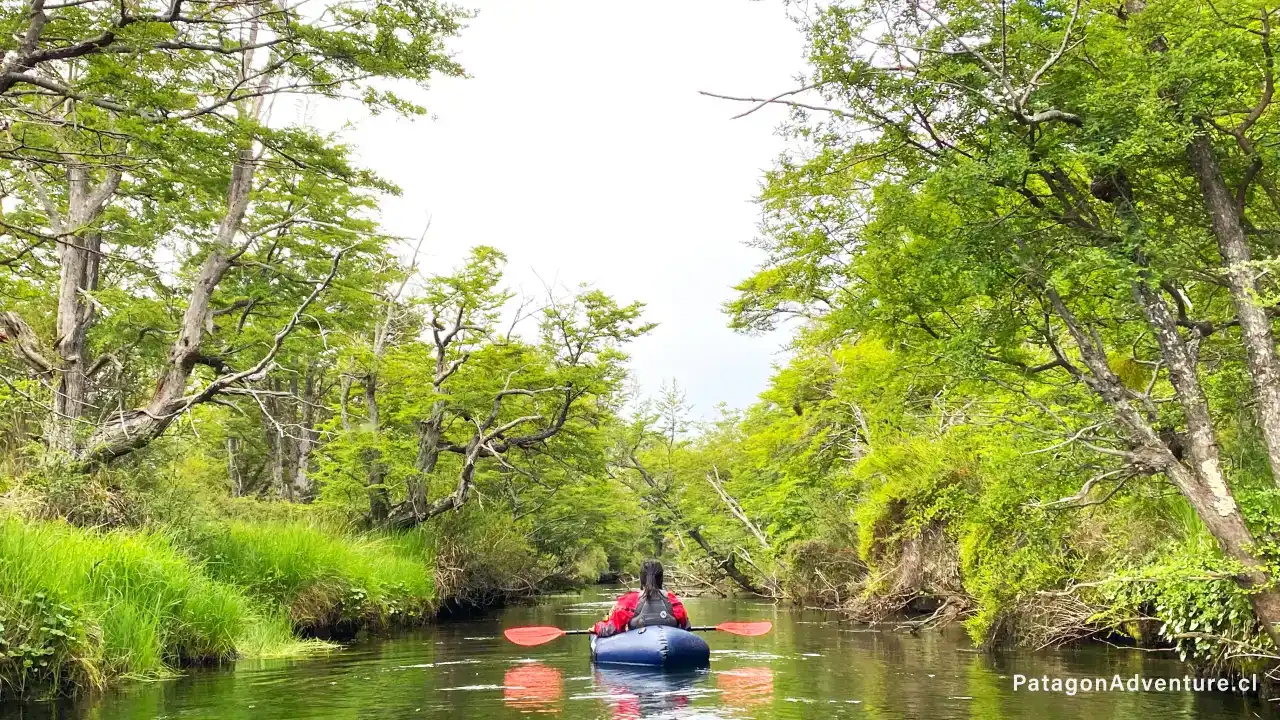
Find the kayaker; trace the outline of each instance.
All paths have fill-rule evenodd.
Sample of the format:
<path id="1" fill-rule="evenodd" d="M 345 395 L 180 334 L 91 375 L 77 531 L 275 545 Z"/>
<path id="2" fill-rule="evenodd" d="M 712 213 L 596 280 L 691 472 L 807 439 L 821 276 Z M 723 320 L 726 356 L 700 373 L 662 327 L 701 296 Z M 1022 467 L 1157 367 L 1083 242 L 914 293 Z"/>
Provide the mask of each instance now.
<path id="1" fill-rule="evenodd" d="M 593 625 L 592 632 L 601 637 L 608 637 L 625 631 L 647 626 L 662 625 L 688 629 L 690 624 L 686 610 L 675 594 L 665 590 L 663 583 L 663 569 L 661 563 L 653 558 L 642 563 L 640 575 L 640 590 L 629 592 L 620 597 L 606 619 Z"/>

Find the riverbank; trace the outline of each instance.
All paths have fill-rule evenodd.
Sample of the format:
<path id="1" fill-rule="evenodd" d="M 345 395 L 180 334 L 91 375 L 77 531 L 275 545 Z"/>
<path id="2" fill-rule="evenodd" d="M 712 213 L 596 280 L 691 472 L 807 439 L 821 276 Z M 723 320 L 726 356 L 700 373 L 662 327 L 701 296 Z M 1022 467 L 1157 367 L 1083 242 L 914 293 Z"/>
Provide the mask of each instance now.
<path id="1" fill-rule="evenodd" d="M 383 634 L 431 623 L 438 615 L 490 607 L 549 588 L 564 588 L 595 580 L 608 560 L 590 552 L 564 560 L 539 553 L 512 523 L 478 511 L 463 511 L 407 532 L 360 532 L 349 520 L 323 506 L 239 499 L 190 505 L 186 515 L 167 509 L 126 525 L 88 526 L 17 510 L 14 504 L 0 510 L 0 698 L 85 695 L 124 681 L 163 678 L 190 666 L 324 653 L 362 634 Z"/>
<path id="2" fill-rule="evenodd" d="M 162 677 L 185 665 L 215 663 L 237 658 L 290 656 L 324 651 L 331 646 L 319 637 L 349 637 L 361 630 L 410 625 L 430 619 L 436 607 L 430 548 L 419 536 L 379 537 L 342 534 L 300 521 L 237 521 L 184 528 L 94 530 L 56 521 L 33 521 L 11 517 L 0 520 L 0 696 L 80 693 L 100 689 L 117 680 Z"/>
<path id="3" fill-rule="evenodd" d="M 1143 534 L 1152 549 L 1135 562 L 1119 552 L 1096 552 L 1088 563 L 1077 557 L 1073 567 L 1051 553 L 1038 554 L 1019 549 L 1002 554 L 982 545 L 992 536 L 987 526 L 978 523 L 914 524 L 907 505 L 897 522 L 866 536 L 871 553 L 836 543 L 802 542 L 775 554 L 757 553 L 752 564 L 752 578 L 775 602 L 834 613 L 862 627 L 914 632 L 929 628 L 962 627 L 974 646 L 993 653 L 1096 646 L 1129 648 L 1174 657 L 1193 675 L 1260 676 L 1262 695 L 1276 697 L 1279 656 L 1249 607 L 1249 597 L 1233 583 L 1229 566 L 1200 532 Z M 682 595 L 730 593 L 736 589 L 727 577 L 712 583 L 716 570 L 703 559 L 687 555 L 686 564 L 671 575 L 685 586 Z M 893 552 L 883 551 L 885 536 L 895 543 Z"/>

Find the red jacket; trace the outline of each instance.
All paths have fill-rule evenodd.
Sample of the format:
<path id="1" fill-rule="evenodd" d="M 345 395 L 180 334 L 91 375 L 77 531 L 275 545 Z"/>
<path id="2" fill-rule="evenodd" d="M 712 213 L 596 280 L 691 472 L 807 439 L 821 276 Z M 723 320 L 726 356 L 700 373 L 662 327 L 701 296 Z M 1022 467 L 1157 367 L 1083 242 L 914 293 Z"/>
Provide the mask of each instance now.
<path id="1" fill-rule="evenodd" d="M 632 591 L 621 596 L 606 619 L 595 624 L 592 629 L 592 633 L 606 637 L 627 630 L 628 624 L 634 615 L 638 605 L 640 595 L 639 591 Z M 672 605 L 673 615 L 679 627 L 687 629 L 690 625 L 687 613 L 682 603 L 672 592 L 668 591 L 666 596 Z"/>

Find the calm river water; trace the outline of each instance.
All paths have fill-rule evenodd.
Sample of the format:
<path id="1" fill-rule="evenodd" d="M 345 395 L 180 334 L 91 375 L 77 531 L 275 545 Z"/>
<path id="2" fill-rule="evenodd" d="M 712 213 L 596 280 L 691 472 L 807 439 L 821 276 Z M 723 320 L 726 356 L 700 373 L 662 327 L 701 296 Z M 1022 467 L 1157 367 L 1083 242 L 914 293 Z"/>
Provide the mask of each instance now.
<path id="1" fill-rule="evenodd" d="M 568 720 L 599 718 L 984 718 L 1082 719 L 1278 717 L 1270 704 L 1225 693 L 1111 692 L 1068 695 L 1014 690 L 1014 675 L 1087 678 L 1182 677 L 1184 666 L 1152 653 L 1098 646 L 1066 651 L 988 655 L 972 651 L 958 633 L 909 635 L 888 629 L 868 630 L 823 613 L 797 611 L 753 601 L 695 597 L 686 602 L 695 624 L 713 624 L 727 620 L 770 619 L 776 624 L 772 634 L 751 639 L 708 632 L 713 654 L 711 670 L 681 676 L 593 667 L 587 657 L 587 638 L 573 635 L 533 649 L 509 645 L 500 635 L 503 627 L 534 624 L 584 628 L 608 610 L 615 592 L 594 587 L 580 594 L 545 597 L 535 606 L 513 607 L 484 618 L 446 623 L 411 634 L 359 644 L 324 657 L 285 661 L 243 662 L 228 668 L 197 670 L 177 680 L 134 684 L 92 700 L 0 710 L 3 718 L 173 719 L 396 718 L 512 718 L 533 714 L 557 715 Z"/>

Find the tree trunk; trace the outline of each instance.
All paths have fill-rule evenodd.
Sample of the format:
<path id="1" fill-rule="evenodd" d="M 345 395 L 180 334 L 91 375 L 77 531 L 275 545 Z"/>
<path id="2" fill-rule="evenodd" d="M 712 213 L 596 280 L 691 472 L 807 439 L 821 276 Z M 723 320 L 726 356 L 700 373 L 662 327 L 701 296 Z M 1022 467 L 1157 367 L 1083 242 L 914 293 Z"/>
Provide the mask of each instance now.
<path id="1" fill-rule="evenodd" d="M 766 536 L 754 522 L 752 522 L 739 503 L 725 489 L 720 481 L 717 468 L 713 465 L 712 472 L 705 475 L 709 484 L 713 487 L 734 516 L 746 527 L 766 550 L 770 549 Z"/>
<path id="2" fill-rule="evenodd" d="M 282 398 L 283 415 L 280 419 L 280 425 L 284 428 L 281 457 L 282 463 L 281 483 L 278 489 L 281 498 L 290 501 L 294 500 L 295 475 L 299 448 L 300 426 L 298 421 L 299 395 L 299 385 L 297 373 L 290 373 L 288 383 L 288 398 Z"/>
<path id="3" fill-rule="evenodd" d="M 50 222 L 58 236 L 57 245 L 60 269 L 54 350 L 56 378 L 51 414 L 46 432 L 46 442 L 49 448 L 68 457 L 74 456 L 77 450 L 77 439 L 88 396 L 86 344 L 88 332 L 95 318 L 94 306 L 89 295 L 97 289 L 101 252 L 101 234 L 91 226 L 99 217 L 105 204 L 118 187 L 121 174 L 111 170 L 102 185 L 92 187 L 87 166 L 74 162 L 66 169 L 68 211 L 62 218 L 49 206 Z"/>
<path id="4" fill-rule="evenodd" d="M 428 481 L 438 463 L 443 430 L 445 403 L 438 400 L 433 406 L 431 415 L 428 420 L 419 424 L 419 442 L 415 465 L 417 471 L 408 481 L 406 504 L 413 508 L 421 509 L 427 507 Z"/>
<path id="5" fill-rule="evenodd" d="M 1162 298 L 1140 283 L 1133 291 L 1157 339 L 1187 423 L 1187 450 L 1191 463 L 1180 461 L 1133 404 L 1131 394 L 1111 369 L 1104 350 L 1078 320 L 1053 288 L 1044 288 L 1054 310 L 1069 331 L 1089 372 L 1080 378 L 1113 409 L 1121 427 L 1125 429 L 1138 450 L 1131 453 L 1130 462 L 1163 472 L 1178 488 L 1226 555 L 1240 563 L 1245 571 L 1234 580 L 1246 592 L 1258 618 L 1273 641 L 1280 646 L 1280 591 L 1271 588 L 1264 562 L 1252 552 L 1256 544 L 1223 473 L 1216 436 L 1193 360 Z"/>
<path id="6" fill-rule="evenodd" d="M 271 483 L 270 489 L 273 494 L 285 500 L 293 500 L 293 474 L 295 463 L 297 440 L 296 403 L 297 379 L 295 374 L 289 381 L 290 392 L 287 397 L 282 393 L 280 380 L 273 378 L 267 383 L 268 393 L 263 401 L 264 413 L 262 423 L 270 453 L 269 459 Z"/>
<path id="7" fill-rule="evenodd" d="M 85 345 L 93 306 L 83 298 L 83 293 L 93 289 L 96 273 L 97 261 L 89 261 L 89 255 L 97 256 L 98 238 L 96 233 L 89 232 L 79 237 L 67 235 L 61 245 L 59 292 L 56 331 L 55 351 L 58 377 L 55 387 L 47 443 L 50 449 L 68 455 L 75 453 L 76 435 L 86 400 Z"/>
<path id="8" fill-rule="evenodd" d="M 718 568 L 744 590 L 753 594 L 763 596 L 770 594 L 757 585 L 736 567 L 735 557 L 731 554 L 726 557 L 717 552 L 703 536 L 698 529 L 689 529 L 685 531 L 716 564 Z"/>
<path id="9" fill-rule="evenodd" d="M 1237 505 L 1225 477 L 1207 400 L 1197 374 L 1194 360 L 1177 330 L 1175 322 L 1162 298 L 1149 288 L 1143 288 L 1141 294 L 1144 311 L 1161 347 L 1162 355 L 1169 367 L 1170 378 L 1187 422 L 1186 447 L 1192 462 L 1188 466 L 1170 455 L 1166 473 L 1177 485 L 1226 554 L 1246 567 L 1245 575 L 1237 580 L 1246 591 L 1271 585 L 1263 561 L 1252 553 L 1256 542 Z M 1250 600 L 1258 617 L 1273 640 L 1280 646 L 1280 592 L 1272 589 L 1250 593 Z"/>
<path id="10" fill-rule="evenodd" d="M 467 501 L 474 478 L 475 469 L 483 447 L 482 443 L 484 438 L 482 434 L 476 434 L 469 442 L 463 454 L 463 465 L 459 473 L 454 492 L 429 504 L 423 503 L 417 505 L 407 501 L 397 506 L 396 510 L 388 520 L 389 526 L 400 529 L 409 529 L 445 512 L 459 508 Z"/>
<path id="11" fill-rule="evenodd" d="M 666 519 L 677 532 L 676 537 L 683 532 L 693 539 L 720 570 L 740 587 L 750 593 L 762 596 L 771 595 L 737 568 L 735 558 L 732 554 L 725 556 L 719 553 L 702 534 L 699 529 L 686 522 L 681 511 L 668 500 L 668 488 L 664 487 L 653 474 L 646 469 L 633 452 L 626 458 L 652 491 L 649 501 L 660 505 L 665 509 Z M 662 540 L 660 536 L 655 539 L 655 544 L 660 554 Z M 720 490 L 713 481 L 712 486 Z M 706 478 L 711 482 L 711 475 Z M 726 492 L 722 497 L 728 497 Z"/>
<path id="12" fill-rule="evenodd" d="M 241 497 L 244 492 L 244 485 L 243 470 L 240 465 L 239 451 L 240 447 L 240 438 L 230 435 L 226 440 L 226 444 L 228 460 L 228 474 L 231 484 L 231 491 L 232 497 Z"/>
<path id="13" fill-rule="evenodd" d="M 1240 325 L 1242 339 L 1245 346 L 1248 371 L 1253 385 L 1256 402 L 1256 418 L 1266 447 L 1274 484 L 1280 485 L 1280 367 L 1277 363 L 1275 341 L 1270 318 L 1259 302 L 1256 270 L 1249 266 L 1252 258 L 1241 217 L 1233 196 L 1225 184 L 1210 138 L 1202 133 L 1193 138 L 1186 155 L 1197 178 L 1224 265 L 1225 275 Z"/>
<path id="14" fill-rule="evenodd" d="M 145 446 L 162 434 L 184 408 L 183 401 L 189 379 L 199 354 L 204 332 L 210 321 L 211 303 L 214 292 L 232 263 L 235 250 L 233 242 L 248 207 L 255 169 L 253 148 L 241 149 L 233 168 L 227 196 L 227 207 L 210 250 L 201 265 L 188 296 L 187 304 L 177 337 L 170 348 L 165 368 L 148 403 L 144 407 L 115 414 L 92 435 L 81 454 L 81 461 L 87 465 L 100 464 Z"/>
<path id="15" fill-rule="evenodd" d="M 309 474 L 309 461 L 317 439 L 315 409 L 319 399 L 317 395 L 317 370 L 308 363 L 304 374 L 303 391 L 299 401 L 299 413 L 298 434 L 295 444 L 292 497 L 295 501 L 309 502 L 315 494 Z"/>
<path id="16" fill-rule="evenodd" d="M 377 374 L 372 372 L 366 375 L 364 382 L 364 395 L 371 439 L 374 445 L 366 449 L 362 454 L 367 466 L 367 490 L 370 507 L 370 522 L 376 526 L 386 523 L 390 510 L 390 499 L 388 490 L 385 484 L 386 476 L 386 468 L 383 462 L 380 446 L 379 415 L 377 400 Z"/>
<path id="17" fill-rule="evenodd" d="M 271 493 L 276 495 L 283 496 L 282 489 L 284 485 L 284 460 L 282 448 L 284 441 L 284 437 L 276 428 L 269 428 L 267 434 L 270 453 L 270 473 Z"/>
<path id="18" fill-rule="evenodd" d="M 367 491 L 370 509 L 370 521 L 375 526 L 380 526 L 386 524 L 390 510 L 390 503 L 385 483 L 386 469 L 381 457 L 381 453 L 375 446 L 363 450 L 362 457 L 367 467 Z"/>
<path id="19" fill-rule="evenodd" d="M 369 372 L 364 379 L 364 398 L 366 407 L 367 421 L 370 429 L 376 432 L 379 428 L 380 423 L 379 412 L 379 408 L 377 398 L 377 389 L 378 377 L 375 372 Z"/>

